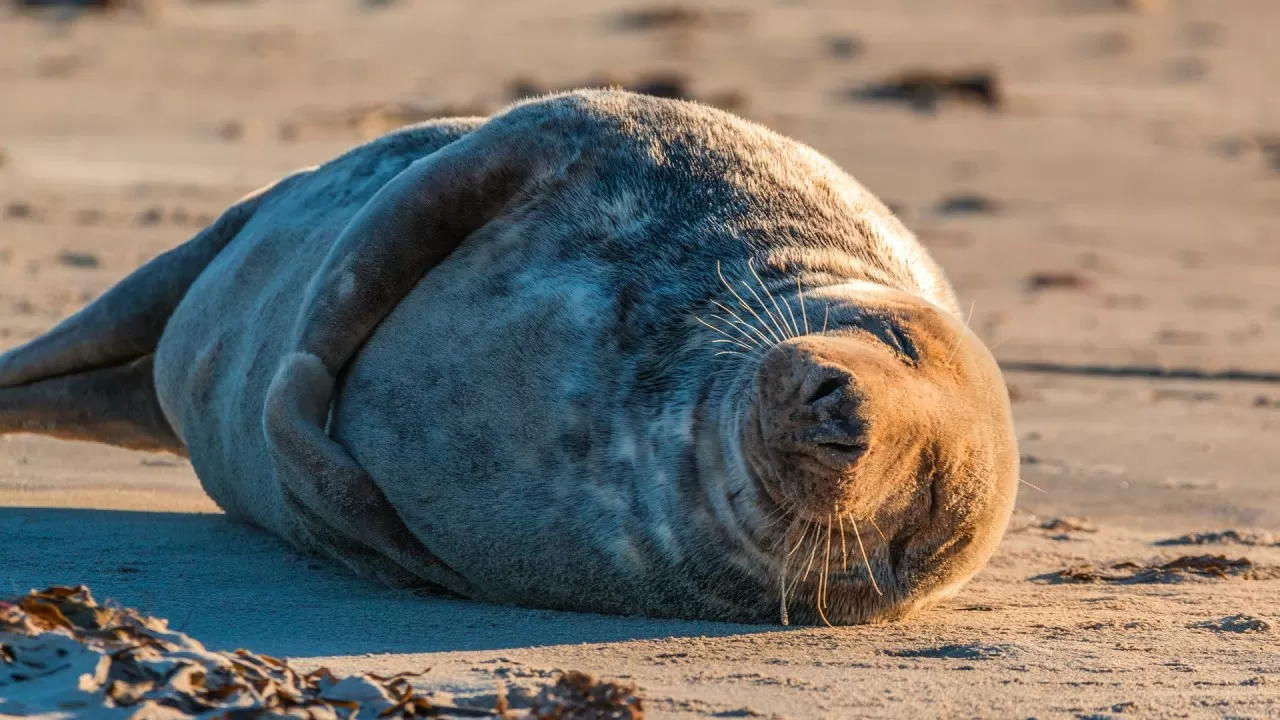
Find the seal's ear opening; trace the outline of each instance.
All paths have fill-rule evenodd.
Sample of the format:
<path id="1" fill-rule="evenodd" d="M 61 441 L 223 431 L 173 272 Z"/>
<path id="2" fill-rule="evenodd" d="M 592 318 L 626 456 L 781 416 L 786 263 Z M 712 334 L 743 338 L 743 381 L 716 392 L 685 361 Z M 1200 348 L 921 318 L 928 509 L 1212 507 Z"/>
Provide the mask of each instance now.
<path id="1" fill-rule="evenodd" d="M 313 545 L 334 533 L 388 557 L 412 575 L 466 594 L 466 582 L 431 556 L 414 537 L 363 468 L 324 431 L 339 372 L 379 324 L 426 273 L 473 233 L 517 201 L 531 184 L 563 165 L 574 124 L 561 117 L 552 125 L 543 113 L 521 113 L 519 106 L 433 154 L 415 162 L 378 192 L 343 231 L 308 287 L 289 343 L 267 394 L 263 429 L 275 457 L 277 474 L 283 493 Z M 349 555 L 336 547 L 322 547 L 334 555 Z M 339 556 L 349 565 L 362 562 Z"/>

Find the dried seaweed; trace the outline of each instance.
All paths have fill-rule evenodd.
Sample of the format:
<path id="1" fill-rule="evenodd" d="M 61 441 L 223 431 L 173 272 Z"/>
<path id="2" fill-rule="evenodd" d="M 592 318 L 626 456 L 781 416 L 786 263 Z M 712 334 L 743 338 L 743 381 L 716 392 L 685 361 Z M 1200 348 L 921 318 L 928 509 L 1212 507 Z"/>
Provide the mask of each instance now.
<path id="1" fill-rule="evenodd" d="M 12 4 L 15 8 L 22 9 L 57 8 L 68 8 L 82 10 L 90 10 L 107 11 L 120 9 L 129 6 L 128 0 L 13 0 Z"/>
<path id="2" fill-rule="evenodd" d="M 1188 579 L 1201 578 L 1260 580 L 1280 578 L 1280 569 L 1258 566 L 1247 558 L 1230 559 L 1222 555 L 1201 555 L 1197 556 L 1183 556 L 1166 563 L 1155 565 L 1145 565 L 1133 562 L 1121 562 L 1101 567 L 1090 564 L 1074 566 L 1036 577 L 1032 580 L 1055 583 L 1082 583 L 1139 584 L 1180 582 Z"/>
<path id="3" fill-rule="evenodd" d="M 944 101 L 956 101 L 980 105 L 992 111 L 998 110 L 1005 104 L 1005 94 L 998 76 L 991 70 L 981 69 L 972 71 L 952 72 L 928 70 L 915 70 L 906 72 L 883 81 L 862 86 L 853 90 L 850 95 L 857 100 L 876 102 L 903 102 L 916 111 L 930 113 L 936 112 Z"/>
<path id="4" fill-rule="evenodd" d="M 1094 533 L 1098 532 L 1098 527 L 1086 518 L 1071 516 L 1048 518 L 1037 525 L 1038 529 L 1057 532 L 1075 532 Z"/>
<path id="5" fill-rule="evenodd" d="M 1100 530 L 1092 521 L 1086 518 L 1074 516 L 1048 517 L 1044 518 L 1028 514 L 1020 518 L 1021 522 L 1010 529 L 1013 533 L 1037 530 L 1052 533 L 1064 534 L 1073 533 L 1096 533 Z M 1024 464 L 1031 464 L 1025 456 L 1023 460 Z"/>
<path id="6" fill-rule="evenodd" d="M 1157 541 L 1153 544 L 1161 546 L 1182 545 L 1233 544 L 1267 547 L 1280 547 L 1280 536 L 1267 531 L 1257 530 L 1246 530 L 1240 531 L 1230 529 L 1219 532 L 1206 532 L 1189 534 L 1178 537 Z"/>
<path id="7" fill-rule="evenodd" d="M 719 26 L 730 27 L 741 27 L 749 17 L 745 13 L 725 10 L 711 10 L 704 8 L 691 8 L 680 5 L 656 5 L 648 7 L 632 9 L 621 12 L 616 18 L 615 24 L 618 29 L 629 31 L 682 30 L 707 29 Z"/>
<path id="8" fill-rule="evenodd" d="M 1187 626 L 1198 629 L 1212 630 L 1219 632 L 1246 633 L 1269 633 L 1272 629 L 1272 623 L 1262 618 L 1241 614 L 1193 623 Z"/>
<path id="9" fill-rule="evenodd" d="M 1029 291 L 1040 291 L 1050 289 L 1069 289 L 1076 290 L 1089 288 L 1093 284 L 1091 280 L 1083 275 L 1072 270 L 1063 270 L 1061 271 L 1039 271 L 1032 274 L 1027 278 L 1026 286 Z"/>
<path id="10" fill-rule="evenodd" d="M 410 681 L 416 674 L 337 676 L 325 667 L 303 674 L 284 660 L 243 650 L 228 653 L 207 651 L 198 641 L 168 628 L 166 620 L 143 616 L 135 610 L 98 605 L 86 586 L 50 588 L 0 602 L 0 716 L 35 715 L 154 718 L 216 717 L 231 718 L 285 717 L 322 718 L 496 717 L 511 720 L 636 720 L 643 717 L 642 703 L 633 686 L 600 681 L 585 673 L 568 672 L 540 690 L 527 710 L 510 710 L 502 691 L 491 708 L 449 706 L 416 691 Z"/>
<path id="11" fill-rule="evenodd" d="M 611 683 L 601 683 L 585 673 L 570 671 L 562 675 L 554 685 L 543 688 L 531 704 L 531 716 L 540 720 L 624 720 L 643 717 L 641 702 L 632 688 Z"/>

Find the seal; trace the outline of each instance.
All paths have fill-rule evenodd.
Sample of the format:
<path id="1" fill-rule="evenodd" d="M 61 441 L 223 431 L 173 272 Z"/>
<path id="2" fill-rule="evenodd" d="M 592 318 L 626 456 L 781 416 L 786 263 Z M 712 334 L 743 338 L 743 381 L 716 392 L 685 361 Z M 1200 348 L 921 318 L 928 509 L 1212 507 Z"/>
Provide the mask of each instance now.
<path id="1" fill-rule="evenodd" d="M 1018 458 L 1007 393 L 993 356 L 967 327 L 941 269 L 884 205 L 819 152 L 742 119 L 702 105 L 613 91 L 580 91 L 527 100 L 491 117 L 437 120 L 397 131 L 250 195 L 187 243 L 156 258 L 48 333 L 0 357 L 0 432 L 29 432 L 188 455 L 205 489 L 227 513 L 391 586 L 422 585 L 480 600 L 544 608 L 733 621 L 853 624 L 902 618 L 954 592 L 989 560 L 1010 518 L 1018 480 Z"/>

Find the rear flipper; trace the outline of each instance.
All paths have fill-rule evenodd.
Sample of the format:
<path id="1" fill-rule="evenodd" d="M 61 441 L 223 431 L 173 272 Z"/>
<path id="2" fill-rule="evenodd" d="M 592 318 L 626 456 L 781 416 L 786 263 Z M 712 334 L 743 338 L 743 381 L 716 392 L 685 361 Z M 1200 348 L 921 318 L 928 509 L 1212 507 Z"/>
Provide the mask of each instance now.
<path id="1" fill-rule="evenodd" d="M 9 388 L 0 388 L 0 434 L 19 432 L 37 433 L 62 439 L 99 442 L 137 450 L 185 454 L 184 444 L 174 433 L 160 408 L 153 381 L 153 355 L 148 355 L 130 363 L 58 377 Z"/>
<path id="2" fill-rule="evenodd" d="M 169 318 L 199 275 L 252 216 L 269 186 L 251 194 L 186 243 L 154 258 L 86 307 L 27 344 L 0 355 L 0 434 L 19 432 L 39 433 L 61 438 L 105 443 L 136 449 L 185 453 L 184 447 L 161 411 L 154 386 L 152 357 Z"/>

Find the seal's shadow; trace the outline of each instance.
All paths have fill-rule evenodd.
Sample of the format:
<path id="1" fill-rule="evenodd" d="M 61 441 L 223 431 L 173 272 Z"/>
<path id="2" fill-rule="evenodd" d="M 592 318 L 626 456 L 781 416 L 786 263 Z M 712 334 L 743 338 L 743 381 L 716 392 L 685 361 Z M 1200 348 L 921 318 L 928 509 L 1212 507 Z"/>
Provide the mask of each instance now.
<path id="1" fill-rule="evenodd" d="M 38 508 L 0 508 L 0 597 L 57 584 L 87 584 L 99 602 L 108 600 L 168 619 L 172 628 L 188 633 L 213 650 L 245 649 L 285 657 L 310 657 L 384 652 L 405 653 L 501 649 L 686 636 L 719 636 L 761 631 L 761 627 L 701 622 L 669 621 L 523 609 L 389 590 L 360 579 L 331 564 L 295 553 L 266 533 L 230 522 L 222 515 Z"/>

